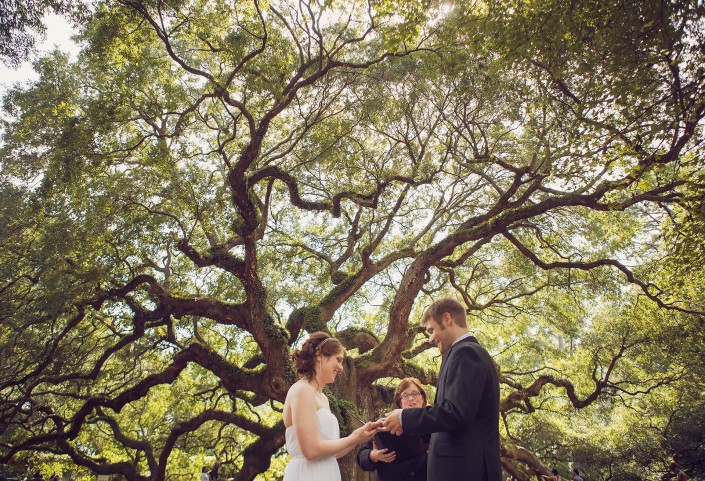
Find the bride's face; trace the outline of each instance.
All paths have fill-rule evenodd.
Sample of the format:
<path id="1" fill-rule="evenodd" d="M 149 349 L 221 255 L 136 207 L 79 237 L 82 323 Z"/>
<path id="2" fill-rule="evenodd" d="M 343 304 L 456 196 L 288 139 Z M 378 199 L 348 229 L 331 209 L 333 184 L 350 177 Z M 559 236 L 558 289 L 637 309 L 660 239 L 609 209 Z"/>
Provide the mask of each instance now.
<path id="1" fill-rule="evenodd" d="M 319 354 L 319 361 L 316 367 L 316 376 L 319 381 L 325 384 L 329 384 L 334 382 L 337 374 L 343 372 L 343 363 L 345 354 L 342 350 L 335 354 L 330 356 L 324 356 Z"/>

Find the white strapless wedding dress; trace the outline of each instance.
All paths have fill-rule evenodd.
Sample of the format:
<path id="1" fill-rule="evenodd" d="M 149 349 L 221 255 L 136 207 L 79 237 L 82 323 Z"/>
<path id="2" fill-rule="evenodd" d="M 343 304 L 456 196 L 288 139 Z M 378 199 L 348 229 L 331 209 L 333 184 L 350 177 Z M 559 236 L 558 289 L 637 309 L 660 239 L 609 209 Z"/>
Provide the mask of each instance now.
<path id="1" fill-rule="evenodd" d="M 313 461 L 308 461 L 303 455 L 293 427 L 293 425 L 286 429 L 285 435 L 287 450 L 290 456 L 290 460 L 285 469 L 283 481 L 341 481 L 340 470 L 335 456 L 328 457 Z M 316 412 L 319 434 L 322 439 L 331 440 L 340 439 L 338 420 L 329 409 L 319 408 Z"/>

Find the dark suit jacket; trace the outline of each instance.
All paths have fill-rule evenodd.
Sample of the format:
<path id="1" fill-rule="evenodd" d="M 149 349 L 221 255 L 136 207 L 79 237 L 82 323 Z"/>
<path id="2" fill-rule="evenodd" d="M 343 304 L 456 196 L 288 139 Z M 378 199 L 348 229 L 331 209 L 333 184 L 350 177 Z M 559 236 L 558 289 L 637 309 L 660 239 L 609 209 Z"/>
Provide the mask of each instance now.
<path id="1" fill-rule="evenodd" d="M 456 343 L 445 353 L 439 376 L 436 399 L 432 407 L 404 409 L 402 415 L 402 426 L 405 433 L 431 434 L 428 458 L 428 479 L 436 481 L 501 481 L 502 477 L 499 453 L 499 386 L 498 375 L 490 355 L 480 346 L 475 338 L 471 336 Z"/>

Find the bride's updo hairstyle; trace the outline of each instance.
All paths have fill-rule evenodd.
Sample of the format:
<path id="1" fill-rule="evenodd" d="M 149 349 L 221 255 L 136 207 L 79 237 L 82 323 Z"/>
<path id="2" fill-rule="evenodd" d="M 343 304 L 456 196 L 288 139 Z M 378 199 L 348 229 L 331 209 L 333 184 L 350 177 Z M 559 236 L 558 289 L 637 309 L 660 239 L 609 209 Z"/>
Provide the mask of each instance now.
<path id="1" fill-rule="evenodd" d="M 308 338 L 303 344 L 300 349 L 294 349 L 292 355 L 292 359 L 298 375 L 304 377 L 310 381 L 315 377 L 316 355 L 320 353 L 323 357 L 329 357 L 337 354 L 345 350 L 340 341 L 330 336 L 324 332 L 319 331 L 310 334 Z"/>

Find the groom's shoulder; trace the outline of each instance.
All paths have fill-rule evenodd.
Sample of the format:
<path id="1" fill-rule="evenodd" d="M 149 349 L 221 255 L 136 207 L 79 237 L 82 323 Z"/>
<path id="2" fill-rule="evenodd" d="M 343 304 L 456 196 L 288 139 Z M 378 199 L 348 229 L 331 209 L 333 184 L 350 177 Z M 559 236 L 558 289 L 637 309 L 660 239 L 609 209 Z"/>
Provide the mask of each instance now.
<path id="1" fill-rule="evenodd" d="M 491 358 L 488 352 L 473 336 L 460 340 L 453 348 L 452 354 L 484 358 Z"/>

